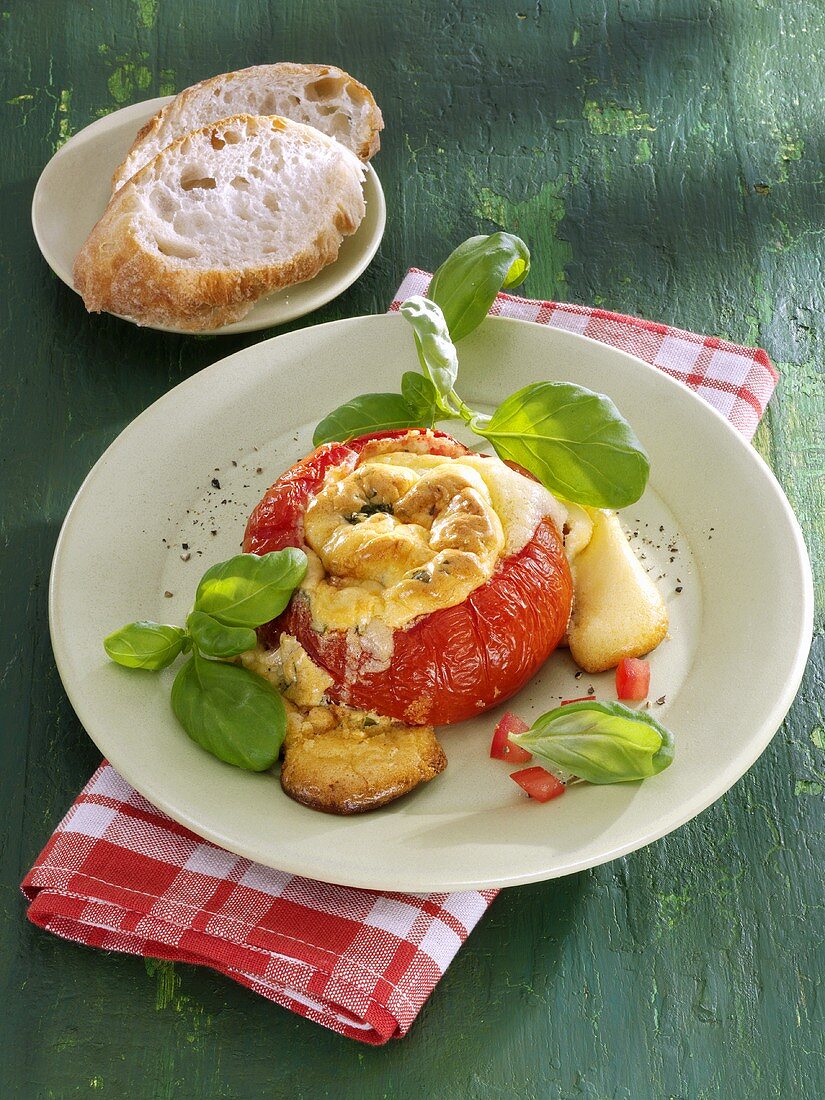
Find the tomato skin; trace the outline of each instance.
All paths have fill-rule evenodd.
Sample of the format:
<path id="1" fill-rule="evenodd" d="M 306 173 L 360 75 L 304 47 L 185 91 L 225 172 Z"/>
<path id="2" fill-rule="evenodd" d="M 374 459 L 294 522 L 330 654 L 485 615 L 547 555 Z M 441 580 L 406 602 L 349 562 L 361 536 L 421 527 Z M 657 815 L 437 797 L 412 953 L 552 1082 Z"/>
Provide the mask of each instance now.
<path id="1" fill-rule="evenodd" d="M 344 467 L 348 472 L 355 468 L 365 447 L 372 442 L 403 438 L 409 434 L 407 429 L 383 431 L 355 438 L 344 444 L 335 442 L 324 444 L 282 474 L 268 490 L 251 514 L 246 526 L 243 547 L 245 553 L 265 554 L 289 546 L 301 547 L 304 542 L 303 514 L 310 500 L 320 489 L 328 472 L 335 467 Z M 436 429 L 431 429 L 433 440 L 429 453 L 444 453 L 453 456 L 470 453 L 469 449 L 447 434 Z"/>
<path id="2" fill-rule="evenodd" d="M 541 803 L 549 801 L 563 794 L 567 788 L 556 776 L 539 766 L 537 766 L 510 773 L 510 777 L 527 793 L 530 798 Z"/>
<path id="3" fill-rule="evenodd" d="M 636 658 L 622 658 L 616 669 L 616 687 L 617 695 L 620 700 L 635 701 L 641 701 L 647 698 L 649 691 L 651 669 L 648 661 Z"/>
<path id="4" fill-rule="evenodd" d="M 539 524 L 532 539 L 520 552 L 503 561 L 490 580 L 472 592 L 463 603 L 431 613 L 394 632 L 391 667 L 378 673 L 368 670 L 374 659 L 367 652 L 353 658 L 345 632 L 332 630 L 320 635 L 313 629 L 309 601 L 298 592 L 279 622 L 279 629 L 293 634 L 316 663 L 330 672 L 336 682 L 330 693 L 336 701 L 384 714 L 410 724 L 450 724 L 467 719 L 512 696 L 528 681 L 558 644 L 567 625 L 572 588 L 560 537 L 549 517 Z"/>
<path id="5" fill-rule="evenodd" d="M 490 748 L 490 757 L 494 759 L 506 760 L 512 763 L 525 763 L 532 759 L 532 754 L 522 747 L 509 741 L 509 736 L 526 732 L 531 727 L 512 712 L 507 712 L 496 726 Z"/>
<path id="6" fill-rule="evenodd" d="M 343 466 L 353 469 L 358 462 L 358 452 L 346 444 L 330 443 L 323 445 L 279 477 L 253 511 L 247 523 L 243 543 L 244 552 L 262 555 L 289 546 L 301 547 L 303 543 L 303 515 L 308 502 L 320 489 L 328 472 L 333 468 Z"/>
<path id="7" fill-rule="evenodd" d="M 520 689 L 540 667 L 564 635 L 572 602 L 572 581 L 559 532 L 549 515 L 539 523 L 532 538 L 519 552 L 500 561 L 492 577 L 460 604 L 424 615 L 394 633 L 390 667 L 375 672 L 375 660 L 368 652 L 353 652 L 345 631 L 329 630 L 322 634 L 313 629 L 309 599 L 297 591 L 282 617 L 258 631 L 263 641 L 273 644 L 284 630 L 294 635 L 315 662 L 330 673 L 335 683 L 328 694 L 337 702 L 380 713 L 412 725 L 449 724 L 461 721 L 504 701 Z M 355 466 L 364 447 L 376 440 L 401 439 L 410 433 L 403 430 L 361 437 L 346 444 L 325 444 L 275 482 L 249 519 L 243 550 L 258 553 L 303 544 L 303 511 L 333 465 Z M 434 431 L 430 451 L 458 456 L 468 450 L 445 433 Z"/>

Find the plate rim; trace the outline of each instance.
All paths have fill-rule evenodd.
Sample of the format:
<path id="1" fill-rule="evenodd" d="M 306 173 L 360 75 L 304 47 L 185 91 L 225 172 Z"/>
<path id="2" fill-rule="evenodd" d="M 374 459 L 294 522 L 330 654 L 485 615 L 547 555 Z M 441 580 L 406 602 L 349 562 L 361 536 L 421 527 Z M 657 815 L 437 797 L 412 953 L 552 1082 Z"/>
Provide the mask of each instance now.
<path id="1" fill-rule="evenodd" d="M 670 834 L 714 804 L 749 771 L 773 739 L 797 695 L 808 660 L 814 625 L 814 591 L 811 565 L 801 526 L 774 472 L 757 451 L 725 417 L 698 394 L 664 372 L 629 353 L 580 334 L 516 318 L 488 317 L 485 323 L 545 328 L 575 342 L 593 345 L 665 380 L 666 384 L 724 426 L 727 436 L 761 471 L 784 513 L 796 552 L 793 561 L 799 572 L 802 612 L 797 627 L 794 654 L 782 691 L 777 693 L 757 730 L 731 762 L 736 765 L 723 773 L 720 781 L 702 788 L 698 795 L 683 802 L 681 811 L 663 828 L 655 827 L 592 858 L 571 859 L 552 870 L 500 876 L 494 879 L 458 878 L 434 885 L 421 878 L 410 877 L 403 886 L 379 876 L 347 874 L 344 879 L 322 876 L 320 880 L 351 887 L 376 890 L 439 891 L 493 889 L 547 881 L 598 866 L 638 850 Z M 55 661 L 65 692 L 85 732 L 101 752 L 105 752 L 86 726 L 81 695 L 70 686 L 65 676 L 66 660 L 57 613 L 57 605 L 61 559 L 81 496 L 87 491 L 122 439 L 136 431 L 157 407 L 179 392 L 204 385 L 211 374 L 228 368 L 229 361 L 266 347 L 274 341 L 305 338 L 307 333 L 371 322 L 401 324 L 397 313 L 363 315 L 313 325 L 271 337 L 219 359 L 168 390 L 130 421 L 99 457 L 79 486 L 61 526 L 51 564 L 48 592 L 49 630 Z M 108 761 L 143 797 L 195 834 L 239 856 L 272 867 L 277 866 L 247 845 L 227 844 L 226 838 L 195 820 L 135 776 L 136 783 L 107 752 Z M 279 862 L 276 869 L 308 878 L 319 878 L 318 873 L 289 859 Z"/>
<path id="2" fill-rule="evenodd" d="M 195 332 L 171 326 L 140 324 L 127 316 L 103 312 L 107 315 L 146 330 L 193 337 L 236 336 L 281 326 L 314 312 L 333 301 L 357 281 L 372 262 L 382 242 L 386 229 L 387 211 L 386 198 L 380 178 L 371 162 L 365 162 L 363 188 L 373 190 L 368 199 L 376 213 L 375 227 L 365 251 L 345 277 L 346 281 L 317 303 L 307 308 L 288 310 L 277 319 L 249 323 L 250 313 L 239 320 L 217 328 Z M 137 123 L 145 114 L 148 118 L 175 99 L 173 95 L 152 98 L 123 106 L 93 121 L 73 135 L 53 153 L 40 172 L 32 195 L 30 217 L 33 234 L 41 255 L 54 275 L 74 293 L 78 294 L 70 272 L 65 271 L 55 258 L 44 237 L 38 216 L 38 209 L 49 174 L 55 170 L 54 165 L 73 145 L 79 144 L 81 140 L 110 129 L 118 116 L 133 115 Z M 337 259 L 317 273 L 332 269 L 339 263 Z M 299 287 L 312 285 L 313 278 L 292 286 Z M 353 234 L 342 241 L 342 245 L 359 233 Z"/>

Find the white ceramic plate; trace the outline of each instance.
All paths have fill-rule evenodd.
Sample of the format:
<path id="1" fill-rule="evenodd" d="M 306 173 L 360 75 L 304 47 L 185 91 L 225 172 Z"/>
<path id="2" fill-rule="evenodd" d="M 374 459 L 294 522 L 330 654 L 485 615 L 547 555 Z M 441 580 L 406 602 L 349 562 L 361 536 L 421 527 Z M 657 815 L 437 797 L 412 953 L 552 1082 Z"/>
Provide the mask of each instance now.
<path id="1" fill-rule="evenodd" d="M 47 164 L 36 186 L 32 207 L 32 224 L 41 253 L 57 276 L 74 290 L 72 274 L 73 262 L 89 233 L 102 214 L 110 197 L 112 175 L 127 153 L 139 129 L 174 97 L 168 96 L 130 105 L 94 122 L 72 137 Z M 386 220 L 386 207 L 381 185 L 375 170 L 368 165 L 364 184 L 366 215 L 357 232 L 343 241 L 337 261 L 322 270 L 315 278 L 275 293 L 259 301 L 242 320 L 198 335 L 227 335 L 253 331 L 285 323 L 317 309 L 341 294 L 361 275 L 372 259 L 382 239 Z M 170 333 L 184 330 L 148 325 Z"/>
<path id="2" fill-rule="evenodd" d="M 436 780 L 382 810 L 348 819 L 313 812 L 287 799 L 272 774 L 251 774 L 221 763 L 191 742 L 173 718 L 168 699 L 174 670 L 153 674 L 126 671 L 106 661 L 100 641 L 124 622 L 143 618 L 183 623 L 204 568 L 237 552 L 247 514 L 279 472 L 310 450 L 313 425 L 331 407 L 363 390 L 393 390 L 404 369 L 417 369 L 410 329 L 398 315 L 355 318 L 302 330 L 258 344 L 209 367 L 162 397 L 120 435 L 89 474 L 67 516 L 54 558 L 49 616 L 55 654 L 65 688 L 86 730 L 117 770 L 150 800 L 189 828 L 232 851 L 289 872 L 353 886 L 412 891 L 511 885 L 564 875 L 628 853 L 670 832 L 719 798 L 759 756 L 780 724 L 799 686 L 812 634 L 812 581 L 800 530 L 781 488 L 755 451 L 710 406 L 664 374 L 626 354 L 568 332 L 513 320 L 491 318 L 461 344 L 462 395 L 487 410 L 510 392 L 537 379 L 571 380 L 609 394 L 629 419 L 652 456 L 652 482 L 643 499 L 624 514 L 632 537 L 668 600 L 672 621 L 670 637 L 652 656 L 652 712 L 677 735 L 677 758 L 669 770 L 642 784 L 575 788 L 545 807 L 527 800 L 508 777 L 508 766 L 487 757 L 498 710 L 441 732 L 450 766 Z M 615 698 L 612 674 L 578 678 L 568 656 L 559 652 L 509 705 L 528 720 L 593 686 L 598 697 Z"/>

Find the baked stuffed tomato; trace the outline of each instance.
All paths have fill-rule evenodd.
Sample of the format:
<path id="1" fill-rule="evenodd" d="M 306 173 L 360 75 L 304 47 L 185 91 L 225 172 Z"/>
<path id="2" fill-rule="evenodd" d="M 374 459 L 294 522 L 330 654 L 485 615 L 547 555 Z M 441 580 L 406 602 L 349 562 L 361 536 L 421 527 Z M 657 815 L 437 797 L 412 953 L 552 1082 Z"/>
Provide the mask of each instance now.
<path id="1" fill-rule="evenodd" d="M 274 647 L 283 633 L 294 635 L 309 657 L 333 679 L 327 695 L 335 702 L 385 715 L 409 725 L 444 725 L 468 718 L 513 696 L 538 669 L 562 639 L 571 612 L 572 583 L 561 531 L 565 513 L 553 496 L 527 474 L 492 457 L 475 454 L 443 431 L 418 429 L 380 432 L 341 443 L 325 444 L 283 474 L 267 492 L 247 522 L 243 551 L 262 554 L 289 546 L 304 548 L 310 560 L 306 576 L 283 615 L 258 631 L 264 645 Z"/>

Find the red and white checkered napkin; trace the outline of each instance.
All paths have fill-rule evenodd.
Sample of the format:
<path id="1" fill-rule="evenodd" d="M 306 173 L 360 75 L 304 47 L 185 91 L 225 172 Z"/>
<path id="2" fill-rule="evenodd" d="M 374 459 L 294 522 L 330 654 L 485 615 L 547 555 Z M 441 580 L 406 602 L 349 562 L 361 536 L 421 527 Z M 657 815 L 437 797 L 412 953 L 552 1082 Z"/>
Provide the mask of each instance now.
<path id="1" fill-rule="evenodd" d="M 404 1035 L 462 943 L 496 896 L 495 890 L 440 894 L 385 893 L 341 887 L 301 878 L 252 863 L 202 840 L 157 810 L 104 763 L 91 779 L 53 835 L 23 883 L 31 921 L 59 935 L 90 946 L 210 966 L 272 1000 L 341 1034 L 376 1045 Z M 724 414 L 748 439 L 752 436 L 778 378 L 765 352 L 599 310 L 499 295 L 491 312 L 573 330 L 634 354 L 685 382 Z M 425 292 L 430 275 L 412 268 L 399 290 L 391 310 L 411 294 Z"/>
<path id="2" fill-rule="evenodd" d="M 277 871 L 234 855 L 199 838 L 152 806 L 104 762 L 64 817 L 21 886 L 31 902 L 27 915 L 34 923 L 65 938 L 91 946 L 145 956 L 208 965 L 282 1005 L 337 1032 L 375 1045 L 405 1034 L 454 955 L 498 892 L 494 890 L 443 894 L 384 893 L 340 887 Z"/>
<path id="3" fill-rule="evenodd" d="M 736 345 L 718 338 L 699 335 L 665 325 L 585 306 L 527 299 L 507 294 L 499 294 L 491 309 L 490 314 L 531 321 L 577 333 L 631 354 L 658 368 L 687 385 L 727 418 L 748 440 L 752 438 L 779 378 L 765 350 Z M 408 296 L 426 293 L 432 274 L 412 267 L 399 288 L 390 308 L 393 312 Z"/>

